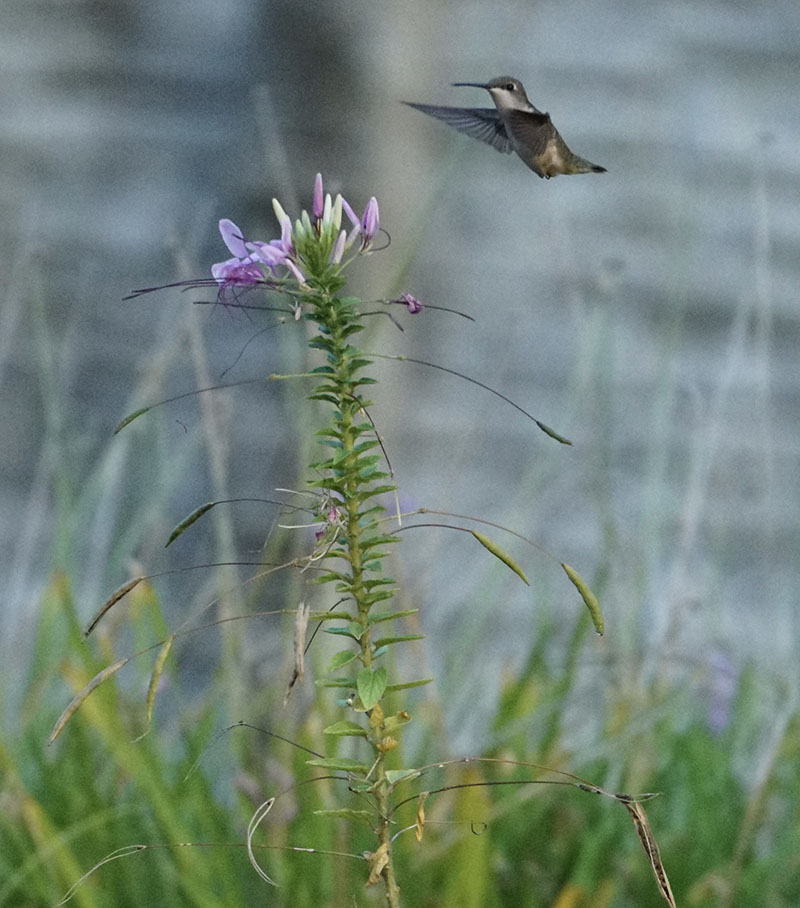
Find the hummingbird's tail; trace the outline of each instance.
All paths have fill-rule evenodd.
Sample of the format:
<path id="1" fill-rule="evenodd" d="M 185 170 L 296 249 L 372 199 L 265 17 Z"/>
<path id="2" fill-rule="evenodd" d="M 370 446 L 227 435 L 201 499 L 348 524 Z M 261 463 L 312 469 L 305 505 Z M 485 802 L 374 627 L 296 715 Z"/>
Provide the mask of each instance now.
<path id="1" fill-rule="evenodd" d="M 570 163 L 570 173 L 574 174 L 587 173 L 602 173 L 607 172 L 607 168 L 595 164 L 585 159 L 573 155 L 573 159 Z"/>

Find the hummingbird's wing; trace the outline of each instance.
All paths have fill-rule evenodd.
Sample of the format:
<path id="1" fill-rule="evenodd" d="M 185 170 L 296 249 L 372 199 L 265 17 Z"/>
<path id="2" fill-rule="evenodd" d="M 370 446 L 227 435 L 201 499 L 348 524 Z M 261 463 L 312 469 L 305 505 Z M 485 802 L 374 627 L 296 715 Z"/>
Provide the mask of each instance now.
<path id="1" fill-rule="evenodd" d="M 404 102 L 409 106 L 438 119 L 457 130 L 490 145 L 502 153 L 510 153 L 515 150 L 496 109 L 461 108 L 430 105 L 410 102 Z"/>
<path id="2" fill-rule="evenodd" d="M 508 132 L 514 139 L 519 147 L 525 148 L 533 159 L 537 158 L 545 152 L 548 144 L 555 137 L 558 142 L 560 137 L 552 123 L 549 114 L 538 111 L 534 112 L 518 110 L 511 110 L 506 112 L 506 127 Z"/>

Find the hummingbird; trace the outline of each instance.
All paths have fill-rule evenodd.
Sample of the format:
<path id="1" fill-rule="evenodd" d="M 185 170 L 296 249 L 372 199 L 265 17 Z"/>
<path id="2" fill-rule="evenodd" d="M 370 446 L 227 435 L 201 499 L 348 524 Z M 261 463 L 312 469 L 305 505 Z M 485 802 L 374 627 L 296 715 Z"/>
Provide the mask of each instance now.
<path id="1" fill-rule="evenodd" d="M 453 86 L 470 86 L 488 90 L 496 109 L 448 107 L 406 102 L 409 106 L 441 120 L 453 128 L 488 144 L 503 153 L 515 152 L 527 166 L 541 178 L 549 179 L 560 174 L 603 173 L 606 169 L 576 155 L 570 150 L 553 124 L 548 113 L 540 111 L 531 103 L 521 82 L 512 76 L 500 76 L 485 83 L 469 82 L 455 82 Z"/>

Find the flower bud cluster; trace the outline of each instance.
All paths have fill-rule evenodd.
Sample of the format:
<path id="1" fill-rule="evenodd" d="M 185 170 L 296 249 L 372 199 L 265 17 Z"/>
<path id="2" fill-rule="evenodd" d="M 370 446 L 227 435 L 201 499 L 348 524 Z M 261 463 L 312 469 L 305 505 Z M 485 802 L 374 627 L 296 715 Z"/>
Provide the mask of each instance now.
<path id="1" fill-rule="evenodd" d="M 305 209 L 294 224 L 277 199 L 273 199 L 273 208 L 281 230 L 281 237 L 267 242 L 246 240 L 241 230 L 229 218 L 219 221 L 220 234 L 233 257 L 212 266 L 212 275 L 220 287 L 220 292 L 262 283 L 274 286 L 285 281 L 296 281 L 302 289 L 310 283 L 325 284 L 337 279 L 342 271 L 352 259 L 371 250 L 373 240 L 380 228 L 378 203 L 375 197 L 370 198 L 362 217 L 358 217 L 348 202 L 339 194 L 332 200 L 330 194 L 324 194 L 321 174 L 316 175 L 311 216 Z M 342 228 L 343 215 L 349 222 L 349 228 Z"/>

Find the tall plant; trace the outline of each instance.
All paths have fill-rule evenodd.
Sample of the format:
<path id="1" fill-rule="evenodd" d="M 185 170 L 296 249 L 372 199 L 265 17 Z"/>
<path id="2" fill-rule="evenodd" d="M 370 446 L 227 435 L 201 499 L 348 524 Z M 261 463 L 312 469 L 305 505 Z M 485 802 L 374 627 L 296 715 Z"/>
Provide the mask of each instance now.
<path id="1" fill-rule="evenodd" d="M 304 603 L 298 611 L 297 673 L 301 671 L 308 625 L 313 623 L 341 642 L 319 686 L 343 692 L 340 717 L 323 731 L 330 738 L 355 739 L 354 757 L 312 755 L 307 763 L 342 781 L 360 798 L 359 808 L 339 807 L 323 812 L 369 826 L 375 843 L 367 854 L 367 884 L 383 884 L 387 906 L 399 908 L 400 892 L 393 856 L 394 843 L 399 833 L 413 830 L 421 838 L 424 828 L 426 791 L 416 795 L 418 811 L 414 823 L 398 829 L 396 808 L 410 799 L 397 797 L 398 787 L 421 779 L 431 767 L 391 768 L 386 761 L 411 717 L 407 709 L 389 710 L 386 696 L 429 682 L 426 678 L 400 679 L 391 677 L 387 656 L 395 645 L 420 638 L 419 634 L 403 634 L 392 625 L 414 611 L 392 609 L 396 588 L 384 562 L 397 539 L 386 504 L 395 490 L 383 445 L 370 416 L 368 390 L 376 381 L 368 372 L 377 354 L 365 352 L 355 344 L 364 326 L 360 299 L 343 295 L 350 263 L 371 252 L 380 232 L 378 202 L 371 197 L 360 217 L 341 195 L 324 194 L 321 175 L 316 175 L 311 212 L 305 211 L 293 222 L 278 201 L 272 201 L 281 236 L 267 242 L 251 240 L 229 219 L 220 221 L 220 233 L 232 257 L 211 267 L 212 283 L 223 306 L 245 306 L 253 290 L 280 293 L 296 319 L 313 325 L 308 343 L 318 362 L 306 375 L 315 381 L 307 398 L 324 404 L 325 419 L 314 431 L 318 443 L 305 486 L 296 493 L 310 496 L 314 539 L 310 551 L 282 567 L 315 568 L 312 583 L 333 591 L 333 605 L 312 610 Z M 666 901 L 672 896 L 640 800 L 624 795 L 610 795 L 623 802 L 632 815 Z M 57 721 L 52 741 L 88 695 L 130 660 L 122 658 L 98 674 L 74 699 Z M 603 633 L 603 618 L 594 595 L 570 566 L 561 564 L 588 607 L 597 632 Z M 272 809 L 275 798 L 270 798 L 254 813 L 246 841 L 252 864 L 265 881 L 273 882 L 255 857 L 253 835 Z M 477 541 L 527 582 L 524 572 L 489 536 L 469 529 Z M 104 603 L 86 631 L 90 632 L 106 612 L 145 578 L 138 577 L 121 587 Z M 152 708 L 159 677 L 176 633 L 163 643 L 148 694 L 148 713 Z M 218 503 L 213 501 L 197 509 L 175 528 L 170 543 Z M 386 302 L 403 306 L 414 316 L 424 309 L 410 294 Z M 562 774 L 562 779 L 587 791 L 610 794 L 576 777 Z M 561 443 L 570 442 L 535 419 L 542 430 Z M 151 408 L 143 408 L 124 420 L 120 428 Z"/>

